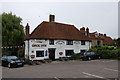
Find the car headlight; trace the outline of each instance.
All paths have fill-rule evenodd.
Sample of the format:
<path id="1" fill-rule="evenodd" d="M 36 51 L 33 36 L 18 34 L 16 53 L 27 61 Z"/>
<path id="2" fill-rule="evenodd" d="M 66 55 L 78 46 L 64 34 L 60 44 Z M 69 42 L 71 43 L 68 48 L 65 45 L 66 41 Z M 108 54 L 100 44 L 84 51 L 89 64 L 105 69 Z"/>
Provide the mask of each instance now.
<path id="1" fill-rule="evenodd" d="M 15 63 L 15 61 L 11 61 L 10 63 Z"/>

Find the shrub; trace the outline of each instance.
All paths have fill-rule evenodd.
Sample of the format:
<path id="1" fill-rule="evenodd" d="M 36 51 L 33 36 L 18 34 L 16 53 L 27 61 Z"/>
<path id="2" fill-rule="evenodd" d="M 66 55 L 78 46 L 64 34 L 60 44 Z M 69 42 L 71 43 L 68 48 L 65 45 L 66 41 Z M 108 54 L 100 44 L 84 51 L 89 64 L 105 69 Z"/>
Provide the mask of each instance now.
<path id="1" fill-rule="evenodd" d="M 77 53 L 73 53 L 71 57 L 75 60 L 80 59 L 80 55 Z"/>
<path id="2" fill-rule="evenodd" d="M 98 54 L 102 55 L 102 58 L 107 59 L 120 59 L 120 49 L 118 48 L 116 48 L 112 46 L 95 46 L 90 49 Z"/>

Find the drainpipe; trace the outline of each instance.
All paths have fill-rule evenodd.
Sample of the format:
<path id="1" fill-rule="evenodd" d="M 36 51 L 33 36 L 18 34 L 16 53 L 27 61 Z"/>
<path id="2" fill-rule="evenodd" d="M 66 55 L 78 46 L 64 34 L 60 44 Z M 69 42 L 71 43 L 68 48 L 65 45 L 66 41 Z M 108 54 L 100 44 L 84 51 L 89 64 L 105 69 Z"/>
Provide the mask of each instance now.
<path id="1" fill-rule="evenodd" d="M 25 31 L 26 35 L 26 39 L 28 40 L 28 61 L 29 59 L 29 52 L 30 48 L 29 50 L 29 45 L 30 33 L 29 35 L 30 27 L 28 23 L 27 24 L 25 28 L 26 28 L 26 33 Z"/>
<path id="2" fill-rule="evenodd" d="M 28 40 L 28 61 L 29 59 L 29 38 Z"/>

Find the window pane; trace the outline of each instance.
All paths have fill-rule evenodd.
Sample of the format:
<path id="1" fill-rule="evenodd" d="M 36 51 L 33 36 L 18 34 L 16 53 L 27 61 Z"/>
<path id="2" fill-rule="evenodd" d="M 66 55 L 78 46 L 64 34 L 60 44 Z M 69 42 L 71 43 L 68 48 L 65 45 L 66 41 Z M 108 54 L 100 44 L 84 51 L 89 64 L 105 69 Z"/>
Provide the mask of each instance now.
<path id="1" fill-rule="evenodd" d="M 89 52 L 85 52 L 86 55 L 90 55 L 92 53 Z"/>
<path id="2" fill-rule="evenodd" d="M 73 41 L 71 40 L 67 40 L 67 45 L 73 45 Z"/>
<path id="3" fill-rule="evenodd" d="M 44 57 L 44 51 L 36 51 L 36 57 Z"/>
<path id="4" fill-rule="evenodd" d="M 49 44 L 51 45 L 54 45 L 54 40 L 49 40 Z"/>
<path id="5" fill-rule="evenodd" d="M 91 51 L 91 55 L 94 55 L 96 53 L 92 52 Z"/>
<path id="6" fill-rule="evenodd" d="M 85 41 L 81 41 L 81 45 L 85 45 Z"/>

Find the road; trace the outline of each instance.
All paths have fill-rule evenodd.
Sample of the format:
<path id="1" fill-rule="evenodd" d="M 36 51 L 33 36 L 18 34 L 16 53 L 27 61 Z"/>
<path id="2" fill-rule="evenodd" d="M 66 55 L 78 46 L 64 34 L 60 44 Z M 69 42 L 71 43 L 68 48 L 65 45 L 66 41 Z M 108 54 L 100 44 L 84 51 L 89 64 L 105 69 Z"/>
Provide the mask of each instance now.
<path id="1" fill-rule="evenodd" d="M 25 65 L 24 67 L 16 68 L 12 68 L 2 67 L 2 77 L 5 78 L 54 78 L 54 80 L 60 80 L 60 78 L 67 78 L 65 79 L 70 78 L 94 78 L 105 79 L 110 80 L 107 78 L 118 78 L 118 61 L 116 60 L 101 60 L 103 59 L 99 60 L 83 61 L 78 60 L 74 61 L 55 61 L 51 63 L 48 63 L 40 65 Z"/>

